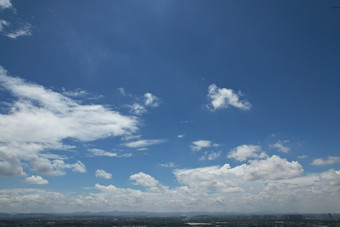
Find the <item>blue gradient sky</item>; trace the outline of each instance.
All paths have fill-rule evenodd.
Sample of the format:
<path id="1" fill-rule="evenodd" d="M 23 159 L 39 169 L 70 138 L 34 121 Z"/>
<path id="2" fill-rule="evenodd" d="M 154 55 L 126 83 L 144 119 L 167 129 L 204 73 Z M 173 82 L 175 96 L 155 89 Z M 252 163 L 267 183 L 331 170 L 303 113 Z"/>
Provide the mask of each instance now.
<path id="1" fill-rule="evenodd" d="M 173 1 L 159 0 L 137 1 L 24 1 L 0 0 L 0 199 L 0 212 L 57 212 L 122 210 L 127 211 L 226 211 L 255 212 L 262 211 L 289 212 L 340 212 L 340 117 L 340 63 L 340 10 L 335 9 L 336 1 L 205 1 L 201 0 Z"/>

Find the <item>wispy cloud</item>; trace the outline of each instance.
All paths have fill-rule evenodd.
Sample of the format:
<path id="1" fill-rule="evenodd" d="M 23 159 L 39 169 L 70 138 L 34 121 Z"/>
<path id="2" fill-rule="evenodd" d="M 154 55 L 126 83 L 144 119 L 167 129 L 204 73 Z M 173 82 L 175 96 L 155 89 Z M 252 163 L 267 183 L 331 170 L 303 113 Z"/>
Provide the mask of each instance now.
<path id="1" fill-rule="evenodd" d="M 110 179 L 112 178 L 112 174 L 107 172 L 106 171 L 101 169 L 97 169 L 95 175 L 95 176 L 99 178 Z"/>
<path id="2" fill-rule="evenodd" d="M 72 138 L 82 142 L 91 141 L 112 136 L 121 136 L 132 135 L 138 128 L 138 122 L 136 118 L 129 116 L 125 116 L 102 105 L 82 105 L 72 99 L 61 94 L 33 83 L 28 82 L 19 78 L 8 76 L 6 71 L 0 66 L 0 86 L 10 92 L 16 101 L 6 104 L 10 107 L 8 112 L 0 114 L 0 157 L 3 161 L 0 164 L 0 175 L 7 176 L 25 176 L 21 160 L 27 160 L 36 172 L 48 175 L 65 175 L 64 169 L 71 169 L 75 172 L 85 172 L 85 166 L 80 162 L 73 164 L 69 164 L 57 159 L 51 161 L 49 158 L 43 158 L 40 153 L 47 150 L 68 149 L 69 145 L 65 144 L 64 138 Z"/>
<path id="3" fill-rule="evenodd" d="M 108 152 L 101 149 L 93 148 L 94 149 L 89 149 L 90 155 L 89 155 L 90 157 L 94 156 L 98 157 L 102 156 L 109 157 L 115 158 L 113 157 L 120 158 L 127 158 L 132 156 L 132 154 L 130 153 L 122 153 Z"/>
<path id="4" fill-rule="evenodd" d="M 311 164 L 312 165 L 317 166 L 330 165 L 338 163 L 340 163 L 340 157 L 336 156 L 328 156 L 328 158 L 327 159 L 317 158 L 319 159 L 314 159 Z"/>
<path id="5" fill-rule="evenodd" d="M 249 102 L 242 100 L 240 100 L 240 94 L 236 94 L 232 89 L 222 88 L 218 88 L 215 84 L 211 84 L 208 89 L 208 98 L 210 99 L 210 103 L 206 105 L 208 109 L 214 111 L 220 109 L 226 109 L 230 106 L 231 106 L 244 110 L 248 110 L 251 108 L 251 104 Z"/>
<path id="6" fill-rule="evenodd" d="M 130 113 L 137 115 L 141 115 L 147 112 L 146 108 L 142 105 L 137 103 L 135 103 L 131 105 L 127 105 L 130 109 Z"/>
<path id="7" fill-rule="evenodd" d="M 162 143 L 166 142 L 166 140 L 162 139 L 155 139 L 151 140 L 139 140 L 131 142 L 125 143 L 124 145 L 131 148 L 137 148 L 149 146 Z"/>
<path id="8" fill-rule="evenodd" d="M 16 30 L 13 31 L 6 34 L 6 36 L 13 39 L 17 39 L 19 37 L 24 36 L 28 36 L 32 35 L 31 28 L 32 27 L 31 24 L 27 24 L 21 27 Z"/>
<path id="9" fill-rule="evenodd" d="M 181 138 L 182 138 L 186 135 L 184 134 L 180 134 L 176 137 Z"/>
<path id="10" fill-rule="evenodd" d="M 174 167 L 175 166 L 173 162 L 167 162 L 169 163 L 164 163 L 160 164 L 161 167 L 170 168 Z"/>
<path id="11" fill-rule="evenodd" d="M 127 94 L 124 88 L 118 88 L 118 91 L 124 96 L 128 95 Z"/>
<path id="12" fill-rule="evenodd" d="M 201 156 L 200 160 L 202 161 L 206 160 L 210 160 L 209 161 L 218 159 L 221 155 L 221 151 L 217 151 L 219 152 L 204 152 L 203 156 Z"/>
<path id="13" fill-rule="evenodd" d="M 274 144 L 270 145 L 270 147 L 275 148 L 279 151 L 284 153 L 288 153 L 290 149 L 290 147 L 289 147 L 285 144 L 289 143 L 289 140 L 286 140 L 282 141 L 280 140 L 278 141 Z"/>
<path id="14" fill-rule="evenodd" d="M 308 157 L 307 155 L 300 155 L 298 156 L 297 157 L 297 158 L 302 159 L 304 159 Z"/>
<path id="15" fill-rule="evenodd" d="M 88 151 L 92 153 L 92 155 L 97 156 L 102 156 L 113 157 L 117 157 L 118 155 L 117 153 L 107 152 L 103 150 L 99 149 L 91 149 Z"/>
<path id="16" fill-rule="evenodd" d="M 0 20 L 0 33 L 2 31 L 4 27 L 8 25 L 8 22 L 4 20 Z"/>
<path id="17" fill-rule="evenodd" d="M 160 104 L 160 98 L 149 92 L 145 93 L 143 97 L 134 96 L 130 94 L 123 88 L 118 88 L 118 91 L 124 96 L 129 96 L 129 97 L 134 99 L 134 103 L 130 105 L 124 105 L 130 109 L 130 113 L 137 115 L 141 115 L 149 111 L 147 109 L 148 107 L 152 107 L 154 108 L 159 106 Z"/>
<path id="18" fill-rule="evenodd" d="M 214 147 L 218 147 L 219 145 L 209 140 L 196 140 L 198 141 L 193 141 L 191 147 L 192 150 L 195 151 L 199 151 L 204 148 Z"/>

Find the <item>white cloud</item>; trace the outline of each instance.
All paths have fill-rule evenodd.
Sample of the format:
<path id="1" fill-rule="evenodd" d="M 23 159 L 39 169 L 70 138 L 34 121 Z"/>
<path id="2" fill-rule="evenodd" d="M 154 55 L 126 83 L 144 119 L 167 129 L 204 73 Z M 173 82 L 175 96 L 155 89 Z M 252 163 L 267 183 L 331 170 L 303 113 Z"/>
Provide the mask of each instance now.
<path id="1" fill-rule="evenodd" d="M 49 153 L 41 153 L 40 152 L 39 157 L 47 159 L 56 159 L 65 160 L 69 158 L 64 155 L 61 155 Z"/>
<path id="2" fill-rule="evenodd" d="M 249 161 L 249 164 L 243 164 L 232 169 L 230 169 L 230 173 L 232 173 L 237 176 L 239 176 L 247 180 L 255 180 L 264 179 L 273 180 L 291 178 L 300 176 L 304 173 L 302 166 L 296 161 L 289 162 L 285 159 L 280 158 L 279 156 L 274 155 L 263 160 L 253 160 Z"/>
<path id="3" fill-rule="evenodd" d="M 112 178 L 112 174 L 107 172 L 106 171 L 101 169 L 97 169 L 95 175 L 95 176 L 99 178 L 110 179 Z"/>
<path id="4" fill-rule="evenodd" d="M 289 142 L 289 140 L 286 140 L 282 141 L 280 140 L 278 141 L 274 144 L 270 145 L 270 147 L 275 148 L 279 151 L 284 153 L 288 153 L 290 149 L 289 147 L 284 144 L 290 143 Z"/>
<path id="5" fill-rule="evenodd" d="M 320 174 L 320 180 L 324 182 L 327 182 L 332 185 L 339 186 L 340 186 L 340 172 L 339 170 L 337 171 L 333 169 L 331 169 L 327 171 Z"/>
<path id="6" fill-rule="evenodd" d="M 139 173 L 131 175 L 129 179 L 135 181 L 135 184 L 150 188 L 155 187 L 159 184 L 159 182 L 151 176 L 142 172 L 139 172 Z"/>
<path id="7" fill-rule="evenodd" d="M 86 172 L 86 168 L 84 164 L 80 161 L 78 160 L 76 163 L 72 164 L 68 164 L 66 163 L 62 160 L 55 160 L 51 161 L 45 158 L 43 158 L 36 156 L 31 156 L 29 160 L 31 164 L 36 172 L 43 175 L 54 176 L 62 176 L 66 174 L 65 169 L 71 169 L 73 172 L 78 173 L 84 173 Z"/>
<path id="8" fill-rule="evenodd" d="M 212 143 L 212 141 L 206 140 L 196 140 L 198 141 L 193 141 L 191 147 L 192 150 L 195 151 L 199 151 L 204 148 L 214 147 L 218 147 L 219 145 L 215 143 Z"/>
<path id="9" fill-rule="evenodd" d="M 144 102 L 145 106 L 148 106 L 155 107 L 159 106 L 159 98 L 156 96 L 150 93 L 145 93 L 144 96 Z"/>
<path id="10" fill-rule="evenodd" d="M 296 157 L 300 158 L 298 159 L 304 159 L 308 157 L 307 155 L 301 155 Z"/>
<path id="11" fill-rule="evenodd" d="M 124 88 L 118 88 L 118 90 L 123 96 L 127 96 L 125 95 L 127 94 Z"/>
<path id="12" fill-rule="evenodd" d="M 140 151 L 144 151 L 149 150 L 147 148 L 143 147 L 144 148 L 139 148 L 136 150 Z"/>
<path id="13" fill-rule="evenodd" d="M 128 158 L 133 156 L 133 154 L 131 153 L 125 153 L 118 156 L 121 157 Z"/>
<path id="14" fill-rule="evenodd" d="M 75 138 L 84 141 L 90 141 L 111 136 L 121 136 L 130 134 L 137 130 L 137 120 L 133 117 L 124 116 L 101 105 L 81 105 L 71 99 L 64 96 L 59 93 L 46 89 L 44 87 L 27 82 L 21 79 L 7 76 L 6 71 L 0 68 L 0 81 L 3 87 L 9 90 L 18 100 L 12 104 L 11 112 L 6 115 L 0 115 L 1 134 L 0 141 L 21 141 L 55 143 L 65 138 Z"/>
<path id="15" fill-rule="evenodd" d="M 66 96 L 73 97 L 83 97 L 88 95 L 88 92 L 79 88 L 76 89 L 71 91 L 66 91 L 68 90 L 63 89 L 62 94 Z"/>
<path id="16" fill-rule="evenodd" d="M 6 27 L 8 24 L 8 22 L 4 20 L 0 20 L 0 33 L 3 29 L 5 25 Z M 1 1 L 2 0 L 0 0 L 0 1 Z"/>
<path id="17" fill-rule="evenodd" d="M 262 149 L 260 146 L 256 145 L 240 145 L 232 150 L 232 151 L 228 153 L 227 157 L 229 158 L 233 158 L 239 161 L 244 161 L 250 158 L 264 158 L 268 157 L 266 153 L 262 151 Z"/>
<path id="18" fill-rule="evenodd" d="M 31 25 L 29 24 L 27 24 L 14 31 L 6 34 L 6 36 L 13 39 L 17 39 L 19 37 L 24 36 L 28 36 L 32 35 L 31 29 Z"/>
<path id="19" fill-rule="evenodd" d="M 338 163 L 340 163 L 340 157 L 334 156 L 328 156 L 328 158 L 326 159 L 319 158 L 312 161 L 311 165 L 317 166 L 330 165 Z"/>
<path id="20" fill-rule="evenodd" d="M 12 6 L 11 1 L 9 0 L 0 0 L 0 8 L 4 9 L 9 8 L 13 7 Z"/>
<path id="21" fill-rule="evenodd" d="M 218 159 L 220 157 L 221 153 L 221 151 L 217 152 L 204 152 L 204 154 L 205 155 L 201 156 L 200 160 L 204 161 L 205 160 L 209 160 L 209 161 Z"/>
<path id="22" fill-rule="evenodd" d="M 139 140 L 131 142 L 125 143 L 124 145 L 131 148 L 137 148 L 149 146 L 162 143 L 166 142 L 166 140 L 160 139 L 156 139 L 152 140 Z"/>
<path id="23" fill-rule="evenodd" d="M 338 212 L 340 200 L 339 189 L 339 179 L 340 171 L 330 170 L 321 174 L 301 175 L 298 170 L 296 174 L 290 174 L 289 168 L 295 169 L 296 163 L 274 156 L 266 161 L 271 162 L 281 159 L 285 167 L 280 166 L 273 173 L 273 168 L 265 168 L 266 162 L 259 165 L 261 169 L 266 169 L 266 177 L 250 179 L 242 175 L 235 175 L 234 170 L 241 166 L 232 168 L 227 163 L 223 166 L 214 166 L 192 169 L 181 169 L 173 171 L 180 186 L 171 188 L 164 186 L 155 178 L 142 172 L 133 175 L 129 178 L 136 184 L 147 188 L 141 190 L 130 187 L 120 188 L 113 185 L 95 185 L 96 192 L 82 193 L 77 195 L 57 193 L 50 190 L 34 189 L 0 189 L 0 212 L 45 212 L 64 212 L 87 211 L 95 212 L 109 210 L 160 212 L 179 212 L 198 211 L 225 212 L 252 212 L 269 210 L 280 213 L 304 212 L 313 213 Z M 282 177 L 267 177 L 274 174 L 280 171 L 289 173 Z"/>
<path id="24" fill-rule="evenodd" d="M 143 106 L 137 103 L 135 103 L 131 105 L 128 105 L 129 109 L 130 107 L 130 112 L 137 115 L 140 115 L 146 112 L 147 112 L 146 108 Z"/>
<path id="25" fill-rule="evenodd" d="M 170 168 L 174 167 L 175 166 L 173 162 L 170 162 L 166 163 L 160 164 L 161 167 Z"/>
<path id="26" fill-rule="evenodd" d="M 51 161 L 48 159 L 40 157 L 37 156 L 39 155 L 30 155 L 29 158 L 30 163 L 35 171 L 40 174 L 42 175 L 55 176 L 62 176 L 66 174 L 66 173 L 64 170 L 66 166 L 63 160 L 55 160 Z"/>
<path id="27" fill-rule="evenodd" d="M 248 110 L 251 108 L 251 104 L 249 102 L 242 100 L 240 100 L 240 96 L 233 91 L 232 89 L 222 88 L 218 88 L 215 84 L 211 84 L 208 89 L 208 97 L 211 101 L 212 102 L 207 105 L 208 109 L 209 109 L 213 111 L 219 109 L 225 109 L 231 106 L 244 110 Z"/>
<path id="28" fill-rule="evenodd" d="M 84 164 L 80 161 L 78 160 L 77 162 L 71 165 L 67 164 L 69 165 L 66 165 L 71 167 L 64 167 L 67 168 L 72 168 L 72 171 L 78 173 L 84 173 L 86 172 L 86 168 Z"/>
<path id="29" fill-rule="evenodd" d="M 131 105 L 125 105 L 130 109 L 130 113 L 137 115 L 141 115 L 147 112 L 147 107 L 155 107 L 159 106 L 160 100 L 158 97 L 150 93 L 145 93 L 143 97 L 143 101 L 142 102 L 140 97 L 135 97 L 136 102 Z M 119 88 L 120 93 L 125 96 L 128 95 L 126 92 L 123 88 Z M 130 96 L 132 97 L 132 95 L 129 95 Z"/>
<path id="30" fill-rule="evenodd" d="M 216 166 L 193 169 L 175 170 L 174 174 L 179 181 L 179 182 L 191 185 L 193 184 L 196 185 L 195 187 L 199 187 L 199 185 L 203 180 L 207 183 L 216 185 L 217 183 L 228 182 L 231 184 L 230 180 L 235 180 L 234 183 L 237 182 L 235 179 L 240 178 L 247 181 L 262 180 L 272 180 L 287 179 L 297 177 L 303 175 L 303 169 L 301 165 L 296 161 L 290 162 L 275 155 L 271 157 L 264 160 L 253 160 L 248 164 L 244 164 L 231 168 L 229 164 L 225 164 L 223 167 Z"/>
<path id="31" fill-rule="evenodd" d="M 0 176 L 5 176 L 9 177 L 16 176 L 24 176 L 26 175 L 23 170 L 22 165 L 19 158 L 15 155 L 12 155 L 1 152 L 0 155 L 2 161 L 0 161 Z"/>
<path id="32" fill-rule="evenodd" d="M 0 66 L 0 86 L 10 92 L 15 99 L 10 103 L 5 103 L 9 112 L 0 114 L 0 161 L 0 175 L 7 176 L 21 176 L 25 175 L 22 166 L 21 160 L 28 161 L 37 172 L 48 175 L 65 175 L 63 169 L 70 168 L 76 172 L 85 172 L 85 166 L 80 162 L 72 165 L 64 163 L 64 168 L 57 164 L 63 160 L 53 160 L 52 162 L 47 158 L 43 158 L 40 153 L 47 150 L 66 150 L 72 147 L 64 143 L 64 139 L 71 138 L 84 142 L 115 136 L 124 136 L 131 135 L 138 130 L 138 122 L 135 117 L 125 116 L 102 105 L 82 105 L 70 98 L 39 85 L 28 82 L 22 79 L 8 76 L 6 71 Z"/>
<path id="33" fill-rule="evenodd" d="M 48 184 L 48 182 L 45 178 L 44 180 L 41 176 L 37 176 L 33 175 L 30 177 L 26 177 L 25 182 L 25 183 L 32 184 L 37 184 L 39 185 Z"/>
<path id="34" fill-rule="evenodd" d="M 178 169 L 174 171 L 175 176 L 179 183 L 187 185 L 196 191 L 203 192 L 209 192 L 212 190 L 216 190 L 219 192 L 229 193 L 238 192 L 242 191 L 242 190 L 237 183 L 232 181 L 232 175 L 228 173 L 230 166 L 229 164 L 225 164 L 225 165 L 221 167 L 217 166 L 206 167 L 193 169 Z"/>
<path id="35" fill-rule="evenodd" d="M 186 135 L 184 134 L 180 134 L 176 137 L 181 138 L 182 138 Z"/>
<path id="36" fill-rule="evenodd" d="M 117 157 L 118 155 L 117 153 L 107 152 L 103 150 L 99 149 L 90 149 L 89 152 L 90 152 L 95 156 L 104 156 L 113 157 Z"/>

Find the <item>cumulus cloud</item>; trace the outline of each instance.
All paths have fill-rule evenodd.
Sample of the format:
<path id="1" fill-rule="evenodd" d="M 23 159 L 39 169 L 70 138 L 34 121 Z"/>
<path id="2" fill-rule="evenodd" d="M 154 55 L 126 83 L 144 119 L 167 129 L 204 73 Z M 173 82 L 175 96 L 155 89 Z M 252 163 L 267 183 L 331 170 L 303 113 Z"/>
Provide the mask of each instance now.
<path id="1" fill-rule="evenodd" d="M 95 212 L 109 210 L 168 212 L 207 211 L 207 207 L 212 212 L 251 212 L 268 209 L 273 211 L 282 213 L 303 211 L 313 213 L 337 212 L 340 202 L 339 189 L 339 171 L 331 169 L 319 175 L 315 174 L 304 176 L 299 172 L 292 174 L 288 169 L 295 169 L 298 164 L 273 156 L 265 161 L 273 163 L 277 162 L 282 164 L 275 165 L 278 169 L 273 171 L 272 167 L 268 168 L 268 163 L 262 163 L 257 166 L 268 172 L 257 179 L 248 178 L 243 171 L 243 175 L 235 174 L 235 170 L 241 166 L 232 167 L 228 164 L 221 166 L 212 166 L 193 169 L 178 169 L 174 171 L 179 186 L 171 188 L 164 186 L 155 178 L 142 172 L 130 176 L 130 180 L 138 186 L 142 186 L 146 189 L 136 189 L 131 187 L 121 188 L 114 185 L 106 185 L 96 184 L 94 188 L 98 191 L 88 193 L 84 192 L 77 195 L 57 193 L 50 190 L 32 189 L 0 189 L 0 212 L 29 212 L 33 210 L 37 212 L 64 212 L 87 211 Z M 275 175 L 280 171 L 286 175 Z M 246 166 L 255 165 L 253 162 Z M 254 168 L 246 171 L 255 171 Z"/>
<path id="2" fill-rule="evenodd" d="M 273 156 L 263 160 L 253 160 L 248 163 L 250 164 L 244 164 L 231 168 L 229 164 L 225 164 L 225 165 L 221 167 L 217 166 L 208 167 L 193 169 L 176 170 L 174 173 L 176 177 L 179 181 L 183 183 L 190 184 L 191 181 L 196 184 L 203 180 L 209 181 L 209 179 L 214 179 L 215 181 L 218 176 L 218 182 L 224 182 L 222 181 L 233 179 L 233 177 L 241 178 L 248 181 L 261 180 L 270 180 L 287 179 L 303 175 L 303 169 L 301 165 L 296 161 L 290 162 L 275 155 Z"/>
<path id="3" fill-rule="evenodd" d="M 9 0 L 0 0 L 0 8 L 2 9 L 11 8 L 12 6 L 11 1 Z"/>
<path id="4" fill-rule="evenodd" d="M 0 113 L 0 175 L 7 176 L 21 176 L 25 175 L 23 170 L 21 161 L 24 160 L 29 162 L 35 171 L 42 174 L 60 176 L 66 173 L 62 170 L 68 168 L 75 172 L 86 172 L 86 167 L 79 161 L 74 164 L 67 164 L 60 160 L 52 160 L 40 156 L 40 153 L 47 150 L 66 150 L 71 147 L 65 143 L 65 138 L 72 138 L 83 142 L 92 141 L 113 136 L 124 136 L 131 135 L 138 130 L 138 120 L 134 117 L 123 115 L 104 106 L 100 105 L 83 105 L 74 100 L 59 93 L 19 78 L 8 76 L 6 71 L 0 66 L 0 86 L 12 95 L 13 101 L 5 103 L 7 112 Z"/>
<path id="5" fill-rule="evenodd" d="M 19 28 L 18 29 L 6 34 L 7 37 L 14 39 L 16 39 L 22 36 L 30 36 L 32 35 L 31 26 L 32 28 L 31 24 L 27 24 Z"/>
<path id="6" fill-rule="evenodd" d="M 251 108 L 251 104 L 249 102 L 242 100 L 240 100 L 240 94 L 236 94 L 232 89 L 222 88 L 218 88 L 215 84 L 211 84 L 208 89 L 208 98 L 210 99 L 210 103 L 207 106 L 207 108 L 213 111 L 220 109 L 226 109 L 230 106 L 231 106 L 244 110 L 248 110 Z"/>
<path id="7" fill-rule="evenodd" d="M 139 172 L 139 173 L 131 175 L 129 179 L 135 181 L 135 184 L 150 188 L 155 187 L 159 184 L 159 182 L 151 176 L 142 172 Z"/>
<path id="8" fill-rule="evenodd" d="M 76 163 L 72 164 L 68 164 L 66 163 L 62 160 L 58 160 L 58 159 L 51 161 L 49 159 L 43 158 L 36 156 L 31 156 L 29 160 L 31 164 L 36 172 L 43 175 L 54 176 L 62 176 L 66 174 L 65 169 L 71 169 L 73 172 L 78 173 L 85 173 L 86 171 L 86 167 L 82 162 L 78 160 Z"/>
<path id="9" fill-rule="evenodd" d="M 25 182 L 25 183 L 30 184 L 37 184 L 39 185 L 48 184 L 48 182 L 45 178 L 44 180 L 41 176 L 32 175 L 31 177 L 26 177 Z"/>
<path id="10" fill-rule="evenodd" d="M 145 93 L 144 96 L 144 102 L 145 106 L 155 107 L 159 106 L 159 98 L 156 96 L 150 93 Z"/>
<path id="11" fill-rule="evenodd" d="M 3 152 L 0 151 L 0 156 L 0 157 L 2 160 L 0 162 L 0 176 L 12 177 L 13 176 L 24 176 L 27 174 L 25 174 L 21 164 L 20 159 L 17 155 L 10 154 Z M 1 150 L 2 147 L 0 147 L 0 150 Z"/>
<path id="12" fill-rule="evenodd" d="M 133 148 L 137 148 L 149 146 L 162 143 L 166 142 L 166 140 L 160 139 L 155 139 L 153 140 L 139 140 L 131 142 L 130 142 L 123 144 L 127 147 Z"/>
<path id="13" fill-rule="evenodd" d="M 331 169 L 327 171 L 320 174 L 320 180 L 324 181 L 322 182 L 327 182 L 332 185 L 339 186 L 340 186 L 340 171 L 338 170 Z"/>
<path id="14" fill-rule="evenodd" d="M 180 138 L 184 138 L 185 134 L 180 134 L 176 137 Z"/>
<path id="15" fill-rule="evenodd" d="M 232 150 L 232 151 L 228 153 L 227 157 L 229 158 L 233 158 L 239 161 L 244 161 L 250 158 L 264 158 L 268 157 L 266 153 L 262 151 L 262 149 L 260 146 L 256 145 L 240 145 Z"/>
<path id="16" fill-rule="evenodd" d="M 82 162 L 78 160 L 76 163 L 72 164 L 73 165 L 67 164 L 65 168 L 71 168 L 73 172 L 80 173 L 85 173 L 86 171 L 86 167 Z"/>
<path id="17" fill-rule="evenodd" d="M 304 173 L 303 169 L 299 162 L 295 161 L 290 162 L 285 159 L 280 158 L 279 156 L 274 155 L 266 159 L 260 160 L 253 160 L 249 161 L 249 164 L 243 164 L 234 168 L 229 171 L 237 176 L 239 176 L 247 180 L 255 180 L 264 179 L 273 180 L 291 178 L 295 177 L 300 176 Z"/>
<path id="18" fill-rule="evenodd" d="M 101 169 L 97 169 L 95 175 L 95 176 L 99 178 L 110 179 L 112 178 L 112 174 L 107 172 L 106 171 Z"/>
<path id="19" fill-rule="evenodd" d="M 228 172 L 230 168 L 230 164 L 226 164 L 222 167 L 216 166 L 207 167 L 192 169 L 178 169 L 174 171 L 174 174 L 179 183 L 187 185 L 196 191 L 203 192 L 209 192 L 212 190 L 216 190 L 219 192 L 223 192 L 227 193 L 238 192 L 242 191 L 238 184 L 231 179 L 232 175 Z"/>
<path id="20" fill-rule="evenodd" d="M 274 144 L 270 145 L 270 147 L 275 148 L 279 151 L 284 153 L 288 153 L 290 149 L 286 144 L 289 143 L 289 140 L 286 140 L 282 141 L 280 140 L 278 141 Z"/>
<path id="21" fill-rule="evenodd" d="M 338 163 L 340 163 L 340 157 L 336 156 L 328 156 L 328 158 L 327 159 L 317 158 L 319 159 L 314 159 L 311 164 L 312 165 L 316 166 L 331 165 Z"/>
<path id="22" fill-rule="evenodd" d="M 195 151 L 199 151 L 204 148 L 214 147 L 218 147 L 219 145 L 215 143 L 212 143 L 212 141 L 206 140 L 196 140 L 198 141 L 193 141 L 191 147 L 192 150 Z"/>

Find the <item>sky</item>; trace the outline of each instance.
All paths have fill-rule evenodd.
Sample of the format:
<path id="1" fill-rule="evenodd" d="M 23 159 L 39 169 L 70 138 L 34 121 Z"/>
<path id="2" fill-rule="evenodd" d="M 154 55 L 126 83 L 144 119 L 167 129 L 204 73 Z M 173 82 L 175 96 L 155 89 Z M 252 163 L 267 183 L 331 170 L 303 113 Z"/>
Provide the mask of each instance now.
<path id="1" fill-rule="evenodd" d="M 340 2 L 319 0 L 286 1 L 214 0 L 146 0 L 56 1 L 44 0 L 28 1 L 0 0 L 0 212 L 88 212 L 111 211 L 184 212 L 240 212 L 317 213 L 340 212 L 340 63 L 340 10 L 331 8 Z"/>

